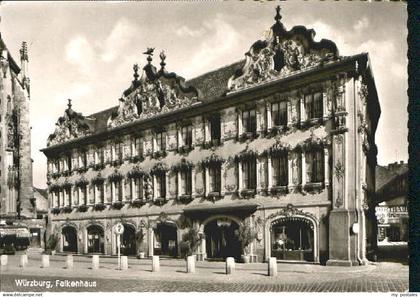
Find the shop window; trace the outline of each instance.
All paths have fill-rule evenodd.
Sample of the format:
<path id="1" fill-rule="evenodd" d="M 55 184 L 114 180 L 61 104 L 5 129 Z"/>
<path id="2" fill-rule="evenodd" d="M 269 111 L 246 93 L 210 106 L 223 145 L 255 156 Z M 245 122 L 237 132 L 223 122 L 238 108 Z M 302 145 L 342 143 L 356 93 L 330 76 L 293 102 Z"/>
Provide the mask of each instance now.
<path id="1" fill-rule="evenodd" d="M 324 178 L 324 156 L 323 151 L 322 149 L 318 149 L 318 150 L 307 152 L 305 156 L 306 160 L 306 166 L 307 182 L 312 183 L 323 182 Z"/>

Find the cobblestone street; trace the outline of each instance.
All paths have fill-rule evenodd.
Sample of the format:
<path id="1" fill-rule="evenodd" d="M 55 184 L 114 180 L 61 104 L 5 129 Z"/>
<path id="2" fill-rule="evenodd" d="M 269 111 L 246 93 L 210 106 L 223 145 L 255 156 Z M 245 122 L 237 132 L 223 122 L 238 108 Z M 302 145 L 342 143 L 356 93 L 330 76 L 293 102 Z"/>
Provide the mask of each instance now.
<path id="1" fill-rule="evenodd" d="M 278 263 L 278 277 L 267 277 L 267 263 L 237 264 L 235 273 L 231 275 L 226 275 L 224 262 L 197 262 L 197 271 L 193 274 L 185 274 L 185 264 L 184 260 L 166 259 L 161 259 L 161 272 L 151 273 L 151 260 L 129 259 L 129 269 L 125 271 L 116 270 L 117 262 L 116 258 L 101 258 L 100 270 L 93 272 L 90 268 L 91 258 L 74 256 L 74 270 L 65 269 L 65 256 L 51 256 L 49 268 L 40 268 L 40 256 L 30 256 L 28 265 L 24 268 L 18 267 L 19 256 L 10 256 L 7 267 L 2 267 L 1 276 L 1 291 L 123 291 L 127 292 L 134 291 L 142 292 L 146 291 L 187 292 L 193 291 L 202 292 L 211 291 L 242 292 L 277 292 L 281 291 L 312 292 L 384 292 L 395 291 L 399 292 L 408 290 L 408 266 L 397 263 L 385 262 L 372 265 L 357 267 L 329 267 L 307 264 L 294 264 Z M 63 288 L 55 285 L 56 280 L 77 280 L 96 281 L 96 287 L 90 288 Z M 16 286 L 15 279 L 40 280 L 52 281 L 53 288 Z"/>

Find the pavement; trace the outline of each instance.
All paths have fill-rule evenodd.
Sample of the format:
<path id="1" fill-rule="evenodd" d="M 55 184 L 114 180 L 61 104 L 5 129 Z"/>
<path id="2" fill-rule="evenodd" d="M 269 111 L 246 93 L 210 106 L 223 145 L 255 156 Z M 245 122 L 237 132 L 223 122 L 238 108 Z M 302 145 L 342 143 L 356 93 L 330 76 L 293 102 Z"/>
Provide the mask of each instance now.
<path id="1" fill-rule="evenodd" d="M 100 258 L 100 268 L 96 270 L 91 270 L 91 258 L 84 256 L 74 256 L 74 269 L 65 269 L 66 257 L 61 255 L 50 256 L 50 267 L 41 269 L 41 255 L 28 255 L 29 261 L 26 267 L 19 267 L 19 255 L 9 256 L 8 265 L 1 267 L 1 292 L 30 291 L 56 291 L 69 292 L 80 291 L 87 292 L 91 291 L 96 292 L 100 291 L 109 292 L 117 291 L 126 292 L 227 292 L 349 292 L 400 292 L 407 291 L 409 286 L 408 277 L 408 266 L 397 262 L 381 262 L 366 266 L 344 267 L 325 266 L 310 264 L 300 264 L 278 263 L 278 275 L 273 277 L 267 275 L 267 263 L 236 263 L 236 271 L 230 275 L 225 275 L 225 262 L 196 262 L 196 273 L 186 273 L 186 261 L 181 259 L 161 259 L 159 272 L 151 272 L 152 263 L 150 259 L 138 259 L 130 258 L 128 270 L 117 270 L 117 258 Z M 36 281 L 23 284 L 23 280 Z M 20 280 L 20 285 L 16 282 Z"/>

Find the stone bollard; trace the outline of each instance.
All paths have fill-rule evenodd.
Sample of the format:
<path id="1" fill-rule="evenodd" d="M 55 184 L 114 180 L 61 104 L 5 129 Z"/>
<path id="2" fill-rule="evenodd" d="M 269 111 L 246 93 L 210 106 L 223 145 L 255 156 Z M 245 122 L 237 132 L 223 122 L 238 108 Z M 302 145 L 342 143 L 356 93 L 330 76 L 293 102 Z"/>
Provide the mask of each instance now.
<path id="1" fill-rule="evenodd" d="M 26 254 L 23 254 L 22 256 L 21 254 L 19 266 L 21 267 L 25 267 L 28 262 L 28 258 Z"/>
<path id="2" fill-rule="evenodd" d="M 270 257 L 268 260 L 268 276 L 277 276 L 277 258 L 275 257 Z"/>
<path id="3" fill-rule="evenodd" d="M 120 261 L 121 268 L 120 266 L 121 270 L 127 270 L 128 268 L 128 257 L 126 256 L 121 256 L 121 263 Z"/>
<path id="4" fill-rule="evenodd" d="M 1 261 L 0 259 L 1 265 L 2 266 L 6 266 L 8 262 L 8 255 L 1 255 Z"/>
<path id="5" fill-rule="evenodd" d="M 92 258 L 92 269 L 99 269 L 99 255 L 93 255 Z"/>
<path id="6" fill-rule="evenodd" d="M 159 272 L 160 270 L 159 260 L 159 256 L 152 256 L 152 272 Z"/>
<path id="7" fill-rule="evenodd" d="M 42 266 L 40 267 L 44 268 L 48 268 L 49 266 L 49 255 L 42 255 Z"/>
<path id="8" fill-rule="evenodd" d="M 187 273 L 195 273 L 195 265 L 196 259 L 195 261 L 195 257 L 194 255 L 192 256 L 188 256 L 187 259 Z"/>
<path id="9" fill-rule="evenodd" d="M 226 260 L 226 274 L 232 274 L 235 270 L 235 259 L 232 257 L 227 257 Z"/>
<path id="10" fill-rule="evenodd" d="M 67 254 L 66 263 L 66 268 L 69 269 L 73 269 L 73 255 L 69 254 L 68 256 Z"/>

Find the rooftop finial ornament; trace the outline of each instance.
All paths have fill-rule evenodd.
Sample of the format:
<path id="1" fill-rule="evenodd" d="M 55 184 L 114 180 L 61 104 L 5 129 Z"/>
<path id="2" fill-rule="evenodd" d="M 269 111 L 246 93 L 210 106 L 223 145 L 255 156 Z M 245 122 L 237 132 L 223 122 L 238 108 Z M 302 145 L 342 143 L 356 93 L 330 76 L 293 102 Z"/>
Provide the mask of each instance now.
<path id="1" fill-rule="evenodd" d="M 155 48 L 146 48 L 148 49 L 144 52 L 143 53 L 143 54 L 148 55 L 147 60 L 149 64 L 152 62 L 152 58 L 153 54 Z"/>
<path id="2" fill-rule="evenodd" d="M 164 51 L 161 51 L 160 56 L 161 62 L 160 64 L 162 69 L 164 69 L 164 68 L 166 64 L 165 62 L 166 56 Z"/>
<path id="3" fill-rule="evenodd" d="M 133 73 L 134 79 L 134 81 L 138 81 L 139 76 L 138 71 L 138 64 L 134 64 L 133 67 L 134 75 Z"/>
<path id="4" fill-rule="evenodd" d="M 280 11 L 281 9 L 279 5 L 276 7 L 276 14 L 275 18 L 274 18 L 277 23 L 280 23 L 280 21 L 282 17 L 280 14 Z"/>

